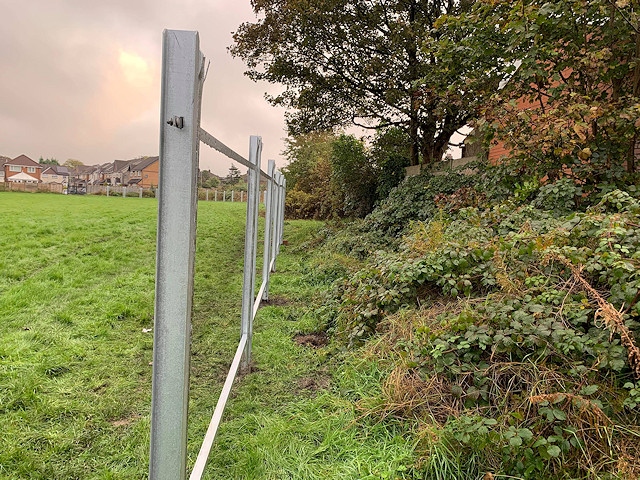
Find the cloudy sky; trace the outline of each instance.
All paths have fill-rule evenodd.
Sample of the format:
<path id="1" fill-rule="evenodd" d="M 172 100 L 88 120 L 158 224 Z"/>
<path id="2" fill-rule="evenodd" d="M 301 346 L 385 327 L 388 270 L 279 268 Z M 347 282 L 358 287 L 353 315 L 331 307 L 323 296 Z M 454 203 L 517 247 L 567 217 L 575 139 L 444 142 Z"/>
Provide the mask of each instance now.
<path id="1" fill-rule="evenodd" d="M 264 91 L 274 88 L 266 84 L 255 84 L 243 75 L 244 65 L 241 60 L 232 58 L 227 51 L 232 42 L 231 34 L 242 22 L 255 20 L 248 0 L 29 0 L 24 1 L 0 0 L 3 39 L 0 43 L 0 154 L 12 158 L 23 153 L 35 160 L 54 157 L 61 163 L 70 158 L 93 164 L 158 154 L 161 51 L 163 29 L 197 30 L 200 34 L 201 49 L 210 64 L 203 97 L 202 127 L 246 158 L 250 135 L 261 135 L 264 143 L 262 160 L 275 159 L 279 167 L 285 166 L 281 156 L 285 131 L 282 110 L 271 106 L 264 99 Z M 232 162 L 201 144 L 201 167 L 225 175 Z"/>

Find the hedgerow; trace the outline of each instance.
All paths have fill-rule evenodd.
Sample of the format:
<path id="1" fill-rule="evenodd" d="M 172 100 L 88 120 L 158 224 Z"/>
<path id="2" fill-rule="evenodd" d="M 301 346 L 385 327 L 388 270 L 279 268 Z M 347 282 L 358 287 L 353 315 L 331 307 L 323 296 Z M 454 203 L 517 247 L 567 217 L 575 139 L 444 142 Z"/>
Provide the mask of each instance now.
<path id="1" fill-rule="evenodd" d="M 489 470 L 523 478 L 605 478 L 608 472 L 622 478 L 638 478 L 640 351 L 637 347 L 640 334 L 640 203 L 626 192 L 615 190 L 602 195 L 598 203 L 589 207 L 575 185 L 520 186 L 521 195 L 488 207 L 468 206 L 470 195 L 457 208 L 439 209 L 437 195 L 452 195 L 464 189 L 478 190 L 464 178 L 448 179 L 428 181 L 428 187 L 407 186 L 424 204 L 397 210 L 384 225 L 379 211 L 366 218 L 365 226 L 394 235 L 404 232 L 393 249 L 375 251 L 363 268 L 334 283 L 333 289 L 322 310 L 338 340 L 351 347 L 361 345 L 374 336 L 379 340 L 368 344 L 396 366 L 383 387 L 382 400 L 360 406 L 369 414 L 428 419 L 439 427 L 437 440 L 424 444 L 425 464 L 414 468 L 419 478 L 445 478 L 430 475 L 431 459 L 445 451 L 462 451 L 473 457 L 467 479 Z M 398 227 L 420 208 L 425 218 L 402 230 Z M 435 182 L 448 182 L 444 193 L 436 193 Z M 574 211 L 579 202 L 585 211 Z"/>

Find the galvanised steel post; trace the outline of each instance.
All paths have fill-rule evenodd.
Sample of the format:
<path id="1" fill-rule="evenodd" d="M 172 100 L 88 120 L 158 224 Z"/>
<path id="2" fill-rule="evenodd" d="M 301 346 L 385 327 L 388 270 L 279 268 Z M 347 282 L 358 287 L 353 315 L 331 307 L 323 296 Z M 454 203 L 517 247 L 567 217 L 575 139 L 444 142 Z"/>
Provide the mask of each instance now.
<path id="1" fill-rule="evenodd" d="M 284 176 L 281 174 L 279 174 L 278 179 L 278 194 L 277 207 L 278 215 L 276 219 L 277 229 L 276 228 L 277 234 L 275 239 L 276 247 L 276 253 L 280 253 L 280 246 L 282 242 L 282 235 L 284 212 L 284 190 L 283 186 L 284 182 Z"/>
<path id="2" fill-rule="evenodd" d="M 272 221 L 273 222 L 272 231 L 271 247 L 272 251 L 271 256 L 273 260 L 272 272 L 276 272 L 276 261 L 278 250 L 278 241 L 279 235 L 278 231 L 279 227 L 278 224 L 280 204 L 279 198 L 280 198 L 280 185 L 281 172 L 275 172 L 274 177 L 272 199 L 273 208 Z"/>
<path id="3" fill-rule="evenodd" d="M 156 275 L 150 456 L 149 479 L 154 480 L 182 480 L 186 478 L 187 438 L 187 423 L 191 316 L 193 289 L 197 199 L 198 137 L 204 59 L 200 51 L 198 32 L 165 30 L 163 34 L 163 52 L 160 139 L 160 167 Z"/>
<path id="4" fill-rule="evenodd" d="M 253 321 L 253 308 L 255 287 L 257 244 L 258 210 L 259 178 L 260 174 L 259 169 L 262 146 L 261 138 L 257 136 L 251 136 L 250 143 L 249 161 L 251 165 L 248 171 L 248 194 L 245 239 L 243 290 L 241 321 L 241 336 L 247 335 L 247 340 L 241 366 L 247 368 L 251 360 L 252 327 Z"/>
<path id="5" fill-rule="evenodd" d="M 272 198 L 273 178 L 275 171 L 275 160 L 268 160 L 268 174 L 270 178 L 267 182 L 267 187 L 264 193 L 265 215 L 264 240 L 263 255 L 263 270 L 262 281 L 265 285 L 262 297 L 263 300 L 268 300 L 270 274 L 271 256 L 271 245 L 272 237 L 271 233 L 273 220 L 272 215 L 273 215 Z"/>
<path id="6" fill-rule="evenodd" d="M 286 189 L 286 177 L 282 176 L 281 199 L 282 204 L 281 211 L 281 222 L 280 231 L 279 244 L 283 244 L 284 227 L 285 211 Z"/>

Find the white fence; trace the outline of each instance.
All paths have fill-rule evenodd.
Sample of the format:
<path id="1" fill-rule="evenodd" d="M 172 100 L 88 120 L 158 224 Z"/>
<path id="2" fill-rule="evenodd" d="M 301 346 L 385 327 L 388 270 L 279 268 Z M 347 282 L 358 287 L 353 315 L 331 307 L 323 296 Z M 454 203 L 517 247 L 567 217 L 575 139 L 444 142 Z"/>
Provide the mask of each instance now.
<path id="1" fill-rule="evenodd" d="M 204 76 L 204 58 L 199 48 L 198 32 L 166 30 L 163 35 L 162 95 L 161 105 L 159 202 L 157 252 L 150 460 L 149 478 L 155 480 L 181 480 L 186 478 L 187 436 L 187 422 L 191 321 L 196 233 L 197 185 L 198 154 L 200 141 L 217 150 L 248 168 L 247 215 L 245 238 L 244 273 L 239 344 L 190 478 L 196 480 L 201 479 L 237 370 L 250 362 L 254 318 L 263 299 L 268 299 L 270 273 L 275 270 L 275 258 L 281 245 L 284 220 L 285 179 L 275 168 L 275 162 L 270 159 L 267 173 L 260 169 L 261 137 L 250 136 L 249 160 L 233 151 L 200 127 L 200 109 Z M 262 284 L 255 295 L 258 231 L 260 175 L 266 178 L 264 246 L 262 273 Z"/>

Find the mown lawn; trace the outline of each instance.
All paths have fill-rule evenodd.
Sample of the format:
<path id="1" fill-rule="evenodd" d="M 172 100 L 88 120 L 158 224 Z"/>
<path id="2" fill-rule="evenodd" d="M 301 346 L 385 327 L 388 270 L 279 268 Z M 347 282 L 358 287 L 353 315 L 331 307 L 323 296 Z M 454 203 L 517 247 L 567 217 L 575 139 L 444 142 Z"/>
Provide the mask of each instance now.
<path id="1" fill-rule="evenodd" d="M 157 202 L 153 199 L 61 196 L 0 192 L 3 225 L 0 235 L 0 432 L 0 479 L 121 479 L 146 478 L 148 470 L 153 310 Z M 342 366 L 325 358 L 325 351 L 299 345 L 291 339 L 298 332 L 315 330 L 317 321 L 306 314 L 310 298 L 316 293 L 306 261 L 308 253 L 299 247 L 322 225 L 315 222 L 286 222 L 285 236 L 289 241 L 278 259 L 278 271 L 272 278 L 272 303 L 260 311 L 255 326 L 253 371 L 238 379 L 206 471 L 206 478 L 322 479 L 327 478 L 397 478 L 411 461 L 413 447 L 404 440 L 402 425 L 358 424 L 352 402 L 378 386 L 381 374 L 375 364 L 352 362 Z M 193 464 L 238 340 L 245 206 L 238 203 L 199 203 L 193 334 L 189 442 L 189 464 Z"/>

